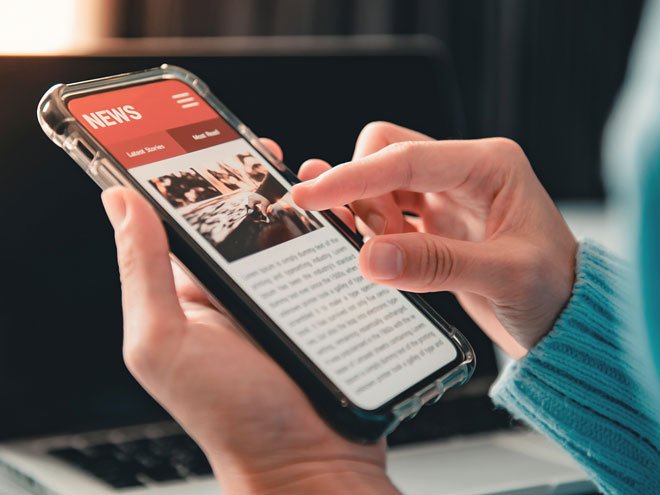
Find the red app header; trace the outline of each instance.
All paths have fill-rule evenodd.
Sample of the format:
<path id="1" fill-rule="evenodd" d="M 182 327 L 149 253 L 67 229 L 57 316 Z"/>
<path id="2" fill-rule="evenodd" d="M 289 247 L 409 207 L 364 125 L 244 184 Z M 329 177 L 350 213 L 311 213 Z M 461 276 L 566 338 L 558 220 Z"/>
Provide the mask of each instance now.
<path id="1" fill-rule="evenodd" d="M 125 167 L 130 168 L 161 160 L 236 139 L 239 134 L 230 126 L 189 86 L 177 80 L 165 80 L 96 94 L 71 100 L 68 105 L 70 111 L 96 139 L 112 153 Z"/>

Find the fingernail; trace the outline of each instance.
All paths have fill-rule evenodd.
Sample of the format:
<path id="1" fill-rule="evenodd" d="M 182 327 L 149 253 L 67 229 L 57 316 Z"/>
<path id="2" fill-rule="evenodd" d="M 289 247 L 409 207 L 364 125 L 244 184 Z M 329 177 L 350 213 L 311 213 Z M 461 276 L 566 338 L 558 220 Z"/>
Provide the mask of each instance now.
<path id="1" fill-rule="evenodd" d="M 368 257 L 369 273 L 371 278 L 381 280 L 390 280 L 396 278 L 402 273 L 403 267 L 403 254 L 399 247 L 393 244 L 385 242 L 375 242 L 369 249 Z"/>
<path id="2" fill-rule="evenodd" d="M 385 217 L 380 214 L 373 212 L 369 212 L 366 217 L 366 223 L 375 234 L 379 235 L 385 232 L 386 225 L 386 221 Z"/>
<path id="3" fill-rule="evenodd" d="M 110 196 L 103 193 L 102 197 L 102 201 L 107 215 L 115 231 L 123 221 L 126 215 L 126 205 L 122 194 L 114 194 Z"/>

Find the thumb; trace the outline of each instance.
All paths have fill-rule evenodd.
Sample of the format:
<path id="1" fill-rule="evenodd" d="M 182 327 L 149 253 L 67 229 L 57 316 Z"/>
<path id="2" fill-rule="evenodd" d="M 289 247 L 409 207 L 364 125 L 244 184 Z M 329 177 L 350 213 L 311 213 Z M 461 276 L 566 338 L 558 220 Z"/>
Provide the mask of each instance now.
<path id="1" fill-rule="evenodd" d="M 503 284 L 501 257 L 494 245 L 496 241 L 473 242 L 451 239 L 424 233 L 401 233 L 403 234 L 382 235 L 372 238 L 362 249 L 360 255 L 360 270 L 365 277 L 375 282 L 411 292 L 465 291 L 489 297 Z"/>
<path id="2" fill-rule="evenodd" d="M 176 294 L 167 241 L 164 229 L 155 211 L 137 192 L 123 187 L 114 187 L 102 193 L 102 201 L 114 229 L 122 288 L 122 301 L 124 317 L 124 350 L 128 365 L 142 363 L 151 356 L 156 357 L 176 332 L 181 330 L 184 317 Z"/>

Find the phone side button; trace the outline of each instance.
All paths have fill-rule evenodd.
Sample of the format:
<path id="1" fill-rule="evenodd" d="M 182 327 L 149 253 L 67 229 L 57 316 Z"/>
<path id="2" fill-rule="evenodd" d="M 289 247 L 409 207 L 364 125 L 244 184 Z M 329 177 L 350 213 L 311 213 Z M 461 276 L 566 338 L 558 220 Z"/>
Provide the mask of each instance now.
<path id="1" fill-rule="evenodd" d="M 81 157 L 83 157 L 89 164 L 93 161 L 95 156 L 94 153 L 88 145 L 82 140 L 78 139 L 76 142 L 76 146 L 77 150 Z"/>
<path id="2" fill-rule="evenodd" d="M 99 164 L 95 169 L 95 171 L 93 174 L 93 178 L 102 189 L 106 189 L 116 185 L 120 185 L 120 183 L 113 174 L 108 171 L 103 165 Z"/>

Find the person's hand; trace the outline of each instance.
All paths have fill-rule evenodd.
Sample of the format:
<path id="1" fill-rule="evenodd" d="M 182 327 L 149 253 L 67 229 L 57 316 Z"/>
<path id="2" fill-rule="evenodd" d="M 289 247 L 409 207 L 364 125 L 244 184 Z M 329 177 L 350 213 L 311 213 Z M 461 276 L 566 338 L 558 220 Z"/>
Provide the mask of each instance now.
<path id="1" fill-rule="evenodd" d="M 391 493 L 396 491 L 385 476 L 384 441 L 374 445 L 356 445 L 339 436 L 322 421 L 301 391 L 277 364 L 247 340 L 233 321 L 212 305 L 202 291 L 179 269 L 171 265 L 165 232 L 154 210 L 135 191 L 118 187 L 103 192 L 103 202 L 115 232 L 121 278 L 124 315 L 124 358 L 129 370 L 153 397 L 162 404 L 203 449 L 226 493 Z M 273 142 L 265 142 L 275 154 L 281 153 Z M 346 221 L 351 221 L 346 211 L 339 211 Z"/>
<path id="2" fill-rule="evenodd" d="M 319 160 L 307 161 L 301 169 L 327 170 L 319 178 L 293 187 L 293 199 L 303 209 L 320 210 L 349 204 L 361 221 L 360 231 L 371 238 L 361 250 L 360 268 L 364 276 L 375 282 L 412 292 L 453 291 L 464 308 L 481 328 L 510 355 L 520 358 L 546 334 L 569 299 L 573 285 L 577 242 L 550 198 L 537 179 L 522 149 L 511 140 L 500 138 L 458 141 L 436 141 L 424 135 L 389 123 L 378 122 L 367 125 L 358 138 L 353 161 L 333 168 Z"/>

